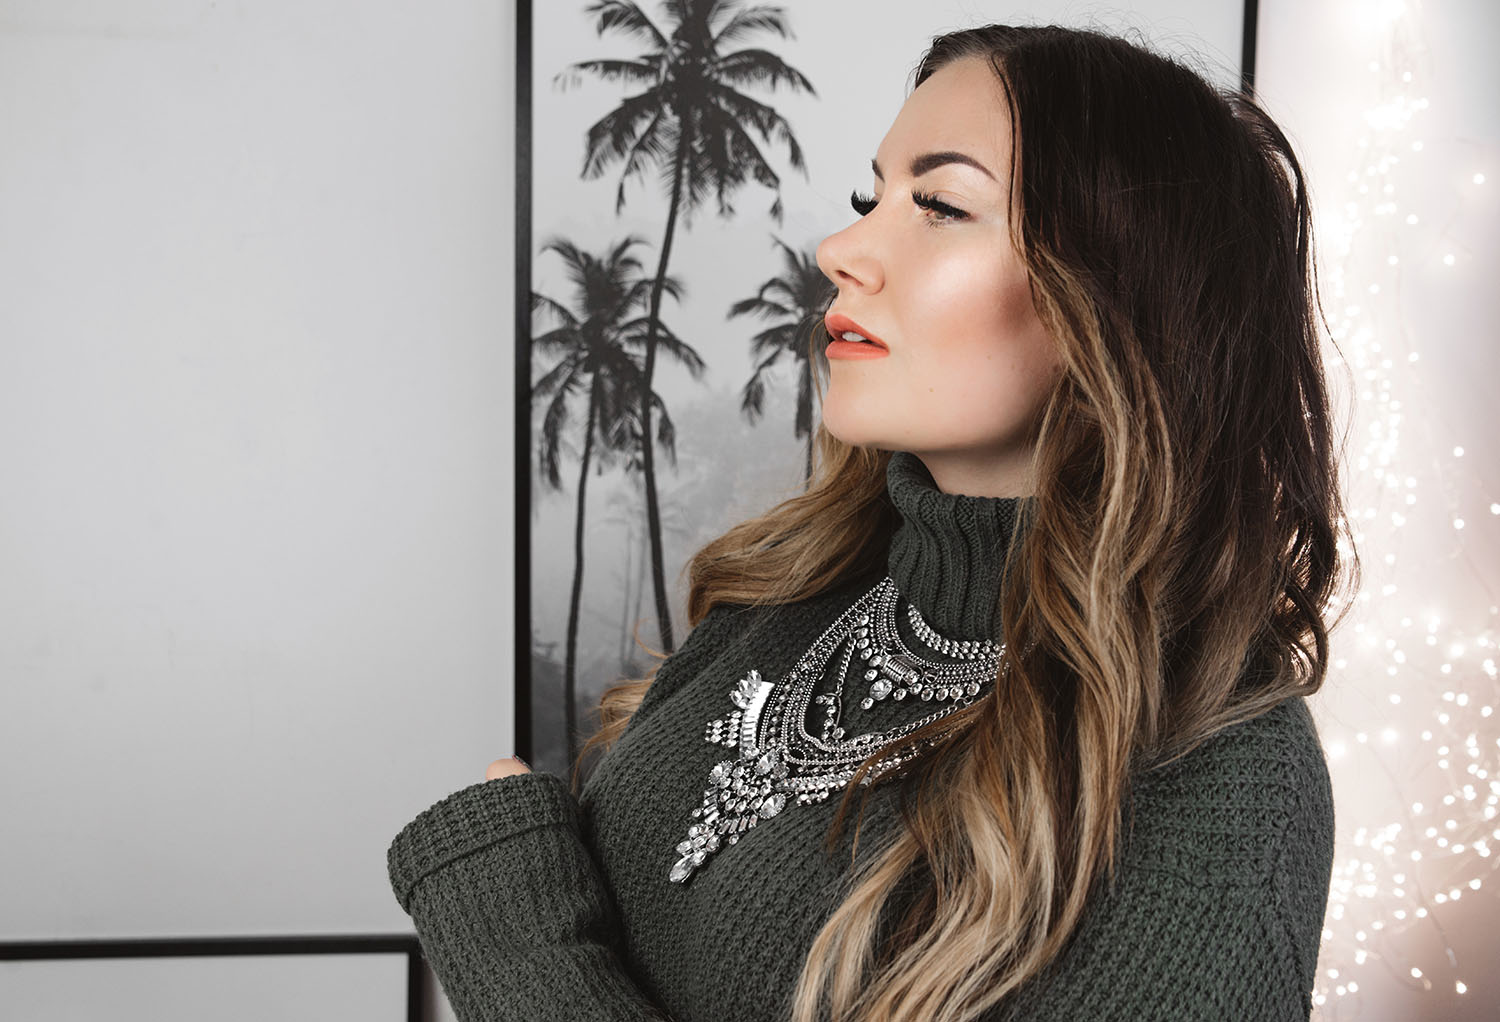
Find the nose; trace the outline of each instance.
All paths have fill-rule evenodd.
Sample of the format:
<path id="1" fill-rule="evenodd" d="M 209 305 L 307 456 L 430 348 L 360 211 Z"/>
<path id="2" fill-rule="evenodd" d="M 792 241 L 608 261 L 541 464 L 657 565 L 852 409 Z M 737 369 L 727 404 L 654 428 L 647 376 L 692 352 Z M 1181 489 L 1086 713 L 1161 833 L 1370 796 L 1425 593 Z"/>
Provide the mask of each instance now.
<path id="1" fill-rule="evenodd" d="M 840 291 L 851 290 L 874 292 L 883 287 L 883 272 L 873 247 L 873 239 L 869 236 L 871 212 L 842 230 L 826 237 L 816 248 L 816 257 L 819 268 Z"/>

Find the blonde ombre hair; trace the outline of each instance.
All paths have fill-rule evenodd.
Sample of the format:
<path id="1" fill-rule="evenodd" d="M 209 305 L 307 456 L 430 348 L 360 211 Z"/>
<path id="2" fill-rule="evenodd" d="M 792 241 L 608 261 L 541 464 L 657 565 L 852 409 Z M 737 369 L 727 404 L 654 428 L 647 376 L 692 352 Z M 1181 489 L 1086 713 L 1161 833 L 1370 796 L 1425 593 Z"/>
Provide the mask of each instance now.
<path id="1" fill-rule="evenodd" d="M 1223 728 L 1320 689 L 1327 671 L 1329 610 L 1358 590 L 1358 554 L 1341 557 L 1337 535 L 1344 516 L 1322 361 L 1309 210 L 1301 168 L 1284 134 L 1252 99 L 1215 88 L 1185 66 L 1115 36 L 1056 27 L 989 26 L 938 36 L 916 70 L 915 85 L 957 58 L 989 60 L 1011 115 L 1021 202 L 1011 238 L 1028 267 L 1036 311 L 1059 348 L 1064 370 L 1036 425 L 1031 477 L 1037 481 L 1031 525 L 1014 541 L 999 604 L 1009 677 L 991 693 L 908 738 L 940 741 L 898 776 L 914 797 L 892 839 L 850 872 L 847 894 L 816 937 L 797 983 L 791 1022 L 972 1021 L 1040 971 L 1069 941 L 1096 882 L 1112 878 L 1131 777 L 1184 755 Z M 887 452 L 850 447 L 819 426 L 810 489 L 706 544 L 688 563 L 690 624 L 718 603 L 773 605 L 806 599 L 881 565 L 899 519 L 886 492 Z M 601 727 L 578 757 L 616 741 L 652 681 L 652 677 L 611 687 L 601 698 Z M 879 940 L 881 911 L 908 874 L 924 884 L 888 938 Z M 834 849 L 857 789 L 879 752 L 863 765 L 841 800 L 825 848 Z M 822 325 L 809 340 L 823 388 Z"/>

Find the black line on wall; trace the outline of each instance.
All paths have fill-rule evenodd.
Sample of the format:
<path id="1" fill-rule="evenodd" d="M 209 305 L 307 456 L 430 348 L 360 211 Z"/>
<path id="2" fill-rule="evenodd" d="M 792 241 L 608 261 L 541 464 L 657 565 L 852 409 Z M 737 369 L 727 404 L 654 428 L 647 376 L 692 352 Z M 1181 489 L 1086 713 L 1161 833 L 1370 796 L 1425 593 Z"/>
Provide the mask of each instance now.
<path id="1" fill-rule="evenodd" d="M 1257 34 L 1258 28 L 1258 0 L 1245 0 L 1242 35 L 1242 52 L 1241 91 L 1245 96 L 1254 97 L 1254 90 Z"/>
<path id="2" fill-rule="evenodd" d="M 536 762 L 532 731 L 531 624 L 531 461 L 530 407 L 531 345 L 530 331 L 532 182 L 532 6 L 530 0 L 516 0 L 515 224 L 515 473 L 514 633 L 515 659 L 514 676 L 515 753 L 529 763 Z"/>
<path id="3" fill-rule="evenodd" d="M 408 1022 L 423 1022 L 423 1003 L 425 999 L 425 973 L 420 945 L 416 935 L 339 935 L 167 938 L 104 940 L 0 942 L 0 961 L 41 961 L 101 959 L 264 956 L 269 955 L 329 954 L 333 955 L 401 953 L 407 956 L 407 990 L 406 1015 Z"/>

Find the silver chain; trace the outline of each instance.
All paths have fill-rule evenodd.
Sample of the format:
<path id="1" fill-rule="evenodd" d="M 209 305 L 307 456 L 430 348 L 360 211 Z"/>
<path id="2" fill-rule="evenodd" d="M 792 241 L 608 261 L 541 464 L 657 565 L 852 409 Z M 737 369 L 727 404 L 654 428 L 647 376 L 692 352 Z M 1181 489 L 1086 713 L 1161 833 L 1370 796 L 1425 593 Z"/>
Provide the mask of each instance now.
<path id="1" fill-rule="evenodd" d="M 961 663 L 934 662 L 910 650 L 896 626 L 897 586 L 888 576 L 852 604 L 819 636 L 779 684 L 764 680 L 757 669 L 749 671 L 728 694 L 737 708 L 705 725 L 706 741 L 739 750 L 739 758 L 721 761 L 711 769 L 701 805 L 693 810 L 686 838 L 675 846 L 679 858 L 668 875 L 671 882 L 684 882 L 726 841 L 733 845 L 746 830 L 784 810 L 790 796 L 802 805 L 822 801 L 851 781 L 858 765 L 873 753 L 970 704 L 1000 668 L 1005 643 L 946 639 L 909 614 L 919 641 L 946 655 L 961 657 Z M 878 733 L 867 733 L 846 739 L 839 718 L 846 675 L 856 652 L 865 663 L 864 680 L 871 682 L 870 695 L 859 704 L 866 709 L 889 695 L 953 703 L 921 718 Z M 805 720 L 816 688 L 842 646 L 833 692 L 816 697 L 827 709 L 820 736 L 808 733 Z M 878 761 L 859 783 L 866 785 L 914 758 L 939 739 L 933 738 L 892 751 Z"/>
<path id="2" fill-rule="evenodd" d="M 946 655 L 966 659 L 973 659 L 998 651 L 1004 645 L 989 639 L 979 640 L 952 640 L 940 635 L 925 621 L 915 604 L 909 604 L 907 610 L 909 620 L 917 637 L 927 645 Z"/>

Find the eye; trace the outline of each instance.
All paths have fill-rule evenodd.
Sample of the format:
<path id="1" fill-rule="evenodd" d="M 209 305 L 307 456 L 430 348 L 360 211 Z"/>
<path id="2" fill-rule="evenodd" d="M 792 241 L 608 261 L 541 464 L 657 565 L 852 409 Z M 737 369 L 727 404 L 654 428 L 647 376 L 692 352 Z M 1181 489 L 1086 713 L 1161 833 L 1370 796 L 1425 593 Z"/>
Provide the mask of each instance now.
<path id="1" fill-rule="evenodd" d="M 912 196 L 913 203 L 935 215 L 927 217 L 929 223 L 935 224 L 968 219 L 968 214 L 964 211 L 941 201 L 929 194 L 913 191 Z M 854 191 L 850 194 L 850 203 L 855 212 L 861 216 L 867 215 L 876 207 L 877 201 L 872 195 L 866 196 Z"/>
<path id="2" fill-rule="evenodd" d="M 940 216 L 929 219 L 935 222 L 944 222 L 968 219 L 968 214 L 964 211 L 941 201 L 929 194 L 914 191 L 912 195 L 913 203 Z"/>

